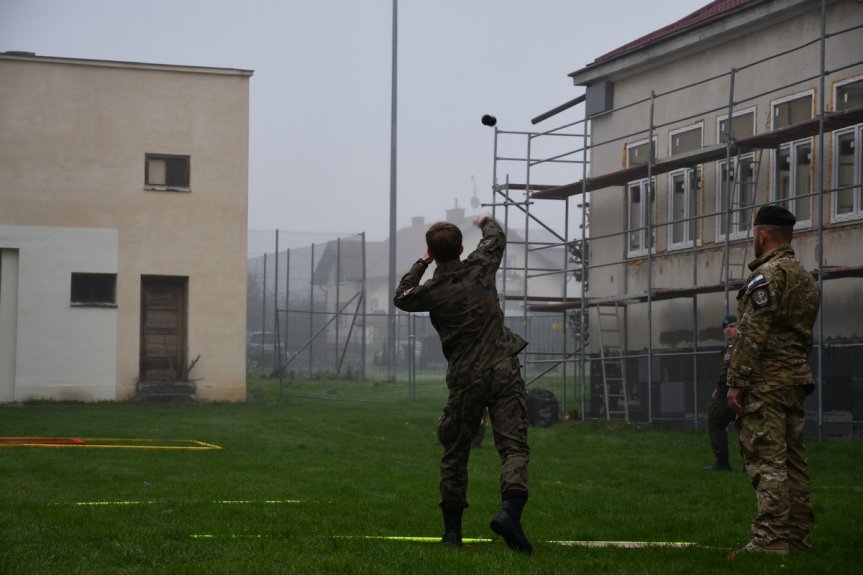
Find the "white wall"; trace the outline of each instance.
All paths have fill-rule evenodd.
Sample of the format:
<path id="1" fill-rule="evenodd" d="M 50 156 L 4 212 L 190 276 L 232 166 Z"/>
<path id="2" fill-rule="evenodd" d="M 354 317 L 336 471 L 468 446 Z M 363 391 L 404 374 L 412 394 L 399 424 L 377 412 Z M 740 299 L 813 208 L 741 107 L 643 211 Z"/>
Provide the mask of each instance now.
<path id="1" fill-rule="evenodd" d="M 17 293 L 17 328 L 12 335 L 5 333 L 7 325 L 4 318 L 2 344 L 16 346 L 14 369 L 14 401 L 47 398 L 58 400 L 96 401 L 116 399 L 117 307 L 83 307 L 70 305 L 71 273 L 117 273 L 117 231 L 112 229 L 72 228 L 0 225 L 0 249 L 18 251 Z M 6 310 L 6 297 L 15 290 L 4 290 L 0 295 L 3 299 L 0 309 Z"/>

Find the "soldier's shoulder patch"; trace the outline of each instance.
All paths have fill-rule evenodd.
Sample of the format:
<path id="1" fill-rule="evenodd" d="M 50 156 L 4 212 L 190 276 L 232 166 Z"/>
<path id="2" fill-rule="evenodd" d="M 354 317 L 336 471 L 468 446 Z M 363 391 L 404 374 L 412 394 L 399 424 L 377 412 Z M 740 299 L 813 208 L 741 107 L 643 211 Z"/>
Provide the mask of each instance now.
<path id="1" fill-rule="evenodd" d="M 770 292 L 766 286 L 761 286 L 751 291 L 751 301 L 755 310 L 762 309 L 770 304 Z"/>
<path id="2" fill-rule="evenodd" d="M 494 238 L 485 238 L 479 243 L 479 247 L 484 248 L 489 246 L 495 242 Z"/>
<path id="3" fill-rule="evenodd" d="M 414 291 L 414 289 L 416 288 L 412 287 L 405 290 L 404 291 L 402 295 L 405 296 L 407 296 Z"/>

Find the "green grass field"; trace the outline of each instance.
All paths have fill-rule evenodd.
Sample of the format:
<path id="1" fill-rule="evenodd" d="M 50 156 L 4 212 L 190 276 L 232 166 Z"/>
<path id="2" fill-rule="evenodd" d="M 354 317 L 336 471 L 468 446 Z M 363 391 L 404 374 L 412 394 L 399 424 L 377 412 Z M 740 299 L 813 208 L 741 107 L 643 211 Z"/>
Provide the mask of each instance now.
<path id="1" fill-rule="evenodd" d="M 857 442 L 808 443 L 816 514 L 813 552 L 804 556 L 741 556 L 729 561 L 727 551 L 745 544 L 755 507 L 753 491 L 742 472 L 711 474 L 701 468 L 711 461 L 705 431 L 680 432 L 622 424 L 562 422 L 548 429 L 531 429 L 531 496 L 523 522 L 537 550 L 534 558 L 512 554 L 487 526 L 498 505 L 498 459 L 489 438 L 470 460 L 470 508 L 465 512 L 464 536 L 488 539 L 459 549 L 383 537 L 440 537 L 441 523 L 437 500 L 437 461 L 440 454 L 434 430 L 442 399 L 407 400 L 394 388 L 358 381 L 291 383 L 291 398 L 278 402 L 273 386 L 250 385 L 259 401 L 242 404 L 171 405 L 34 403 L 0 408 L 0 436 L 77 437 L 124 445 L 123 439 L 147 439 L 149 447 L 190 445 L 180 440 L 194 440 L 222 447 L 208 450 L 0 446 L 0 574 L 112 573 L 629 573 L 855 573 L 860 569 L 863 498 L 863 444 Z M 693 547 L 626 549 L 563 546 L 558 541 L 693 542 Z M 294 399 L 297 394 L 332 400 Z"/>

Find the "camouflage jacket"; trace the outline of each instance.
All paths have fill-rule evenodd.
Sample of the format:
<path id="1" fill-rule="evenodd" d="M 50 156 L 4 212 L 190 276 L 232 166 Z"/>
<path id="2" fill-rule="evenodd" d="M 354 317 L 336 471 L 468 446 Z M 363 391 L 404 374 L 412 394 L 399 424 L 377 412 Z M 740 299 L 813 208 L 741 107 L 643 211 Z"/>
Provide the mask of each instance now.
<path id="1" fill-rule="evenodd" d="M 727 378 L 729 387 L 756 387 L 767 390 L 796 385 L 805 385 L 812 382 L 812 374 L 806 360 L 813 343 L 812 329 L 820 306 L 820 293 L 815 281 L 796 259 L 792 247 L 786 243 L 748 264 L 752 272 L 743 288 L 738 292 L 737 333 Z"/>
<path id="2" fill-rule="evenodd" d="M 726 349 L 722 350 L 722 359 L 716 387 L 723 396 L 727 393 L 727 382 L 728 370 L 733 350 L 733 341 L 728 343 Z"/>
<path id="3" fill-rule="evenodd" d="M 402 278 L 396 290 L 393 304 L 400 309 L 411 312 L 428 311 L 433 325 L 440 336 L 443 353 L 448 361 L 448 382 L 471 371 L 483 369 L 520 352 L 528 343 L 505 326 L 496 288 L 496 272 L 501 262 L 506 245 L 506 236 L 500 225 L 491 218 L 486 218 L 481 225 L 483 236 L 476 249 L 463 261 L 457 259 L 439 264 L 430 280 L 418 285 L 427 267 L 420 259 Z"/>

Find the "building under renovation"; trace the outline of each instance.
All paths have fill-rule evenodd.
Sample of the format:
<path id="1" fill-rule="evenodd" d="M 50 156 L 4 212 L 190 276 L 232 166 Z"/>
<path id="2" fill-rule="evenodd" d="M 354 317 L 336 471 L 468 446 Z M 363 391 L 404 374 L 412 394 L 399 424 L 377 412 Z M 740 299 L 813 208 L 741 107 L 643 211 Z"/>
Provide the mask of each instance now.
<path id="1" fill-rule="evenodd" d="M 523 299 L 524 310 L 565 313 L 570 343 L 558 361 L 565 365 L 572 386 L 589 386 L 576 407 L 588 416 L 697 425 L 706 409 L 719 366 L 718 350 L 723 346 L 720 319 L 736 310 L 736 293 L 750 270 L 752 217 L 765 204 L 779 204 L 796 214 L 794 246 L 799 260 L 816 278 L 824 295 L 810 362 L 820 385 L 808 403 L 812 432 L 846 436 L 863 423 L 863 255 L 863 50 L 863 3 L 853 0 L 716 0 L 681 20 L 613 50 L 570 74 L 575 85 L 585 87 L 581 96 L 533 120 L 545 130 L 527 134 L 495 130 L 495 209 L 498 217 L 527 217 L 535 227 L 553 225 L 532 215 L 545 202 L 561 202 L 566 221 L 556 223 L 558 238 L 573 254 L 560 276 L 585 279 L 583 297 L 563 297 L 556 301 Z M 518 172 L 509 172 L 513 159 L 499 153 L 507 138 L 524 142 Z M 555 128 L 546 125 L 575 114 L 577 119 Z M 554 137 L 556 149 L 547 153 L 541 144 Z"/>

